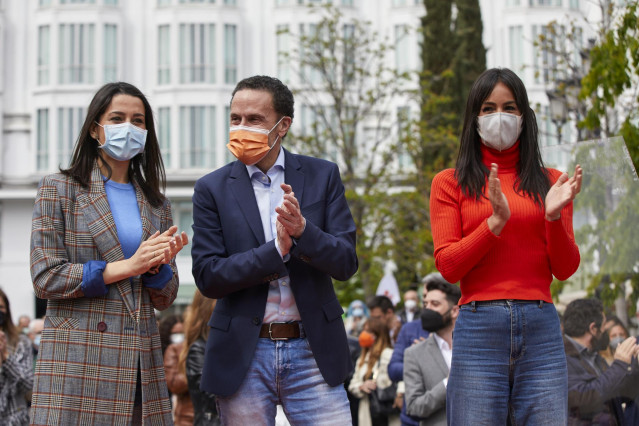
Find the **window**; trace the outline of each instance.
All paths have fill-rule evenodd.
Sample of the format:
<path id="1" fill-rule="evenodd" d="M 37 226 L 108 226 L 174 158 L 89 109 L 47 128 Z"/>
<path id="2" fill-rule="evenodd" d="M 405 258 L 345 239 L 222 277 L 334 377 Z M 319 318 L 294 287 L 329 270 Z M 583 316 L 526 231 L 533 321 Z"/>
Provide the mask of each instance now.
<path id="1" fill-rule="evenodd" d="M 215 67 L 214 69 L 215 47 L 215 24 L 180 24 L 180 83 L 215 83 Z"/>
<path id="2" fill-rule="evenodd" d="M 225 141 L 229 134 L 230 124 L 230 106 L 227 105 L 225 108 Z M 233 161 L 236 160 L 235 156 L 225 147 L 224 150 L 225 154 L 224 158 L 226 164 Z"/>
<path id="3" fill-rule="evenodd" d="M 410 132 L 410 127 L 411 113 L 409 107 L 404 106 L 397 109 L 397 122 L 399 146 L 397 158 L 398 158 L 398 165 L 401 173 L 407 166 L 412 165 L 412 159 L 405 147 L 404 144 Z"/>
<path id="4" fill-rule="evenodd" d="M 170 84 L 170 31 L 170 25 L 162 25 L 158 27 L 158 85 Z"/>
<path id="5" fill-rule="evenodd" d="M 289 26 L 285 24 L 283 25 L 277 25 L 276 32 L 276 46 L 278 58 L 277 69 L 277 74 L 284 83 L 290 82 L 290 78 L 291 68 L 287 59 L 282 58 L 281 54 L 286 53 L 290 51 L 290 43 Z"/>
<path id="6" fill-rule="evenodd" d="M 65 168 L 69 164 L 74 145 L 79 133 L 85 117 L 85 112 L 84 108 L 78 107 L 69 107 L 67 108 L 58 108 L 58 133 L 57 148 L 58 166 Z"/>
<path id="7" fill-rule="evenodd" d="M 172 0 L 158 0 L 158 6 L 162 7 L 163 6 L 167 6 L 171 5 Z"/>
<path id="8" fill-rule="evenodd" d="M 94 4 L 95 2 L 95 0 L 60 0 L 60 3 L 63 4 L 83 4 L 87 3 Z"/>
<path id="9" fill-rule="evenodd" d="M 184 106 L 180 108 L 180 125 L 181 133 L 180 137 L 181 149 L 181 167 L 186 168 L 211 168 L 215 163 L 215 107 L 211 106 Z"/>
<path id="10" fill-rule="evenodd" d="M 521 72 L 523 68 L 523 48 L 524 50 L 523 41 L 523 26 L 512 26 L 508 28 L 509 34 L 509 46 L 510 50 L 509 54 L 510 60 L 510 65 L 511 69 L 517 73 L 521 78 Z"/>
<path id="11" fill-rule="evenodd" d="M 576 10 L 580 10 L 580 1 L 578 0 L 570 0 L 570 1 L 569 5 L 570 9 Z"/>
<path id="12" fill-rule="evenodd" d="M 105 24 L 104 45 L 104 78 L 105 82 L 112 82 L 117 81 L 117 26 L 112 24 Z"/>
<path id="13" fill-rule="evenodd" d="M 36 116 L 37 117 L 36 142 L 37 151 L 36 156 L 36 169 L 39 171 L 48 171 L 49 153 L 49 110 L 45 108 L 46 109 L 38 109 Z"/>
<path id="14" fill-rule="evenodd" d="M 533 26 L 533 40 L 539 41 L 540 32 L 543 35 L 549 48 L 545 48 L 542 46 L 535 46 L 534 62 L 535 76 L 535 82 L 539 83 L 554 84 L 554 81 L 558 78 L 557 73 L 557 68 L 558 58 L 555 51 L 563 46 L 563 28 L 559 28 L 557 34 L 553 35 L 546 26 Z"/>
<path id="15" fill-rule="evenodd" d="M 95 49 L 94 38 L 94 24 L 61 24 L 59 38 L 59 84 L 90 83 L 94 83 L 94 53 Z"/>
<path id="16" fill-rule="evenodd" d="M 396 67 L 397 71 L 402 73 L 410 70 L 409 61 L 410 57 L 409 52 L 410 45 L 409 47 L 408 27 L 405 25 L 395 25 L 394 29 L 395 41 L 395 51 Z"/>
<path id="17" fill-rule="evenodd" d="M 237 5 L 237 1 L 235 0 L 224 0 L 224 4 L 230 6 L 235 6 Z"/>
<path id="18" fill-rule="evenodd" d="M 114 5 L 114 6 L 118 4 L 118 0 L 102 0 L 104 1 L 104 5 Z"/>
<path id="19" fill-rule="evenodd" d="M 215 3 L 215 0 L 180 0 L 180 3 Z"/>
<path id="20" fill-rule="evenodd" d="M 355 71 L 355 57 L 354 53 L 353 53 L 355 49 L 354 45 L 355 41 L 354 38 L 355 26 L 352 24 L 344 24 L 343 28 L 344 46 L 343 73 L 343 77 L 345 82 L 349 82 L 353 80 Z"/>
<path id="21" fill-rule="evenodd" d="M 51 0 L 39 0 L 39 6 L 42 7 L 46 7 L 51 6 Z"/>
<path id="22" fill-rule="evenodd" d="M 174 222 L 180 231 L 184 231 L 187 234 L 189 241 L 192 241 L 193 233 L 192 224 L 193 226 L 193 211 L 192 202 L 188 201 L 186 202 L 180 201 L 178 202 L 172 203 L 172 212 L 174 216 Z M 187 244 L 177 255 L 181 257 L 190 257 L 191 253 L 190 250 L 191 244 Z"/>
<path id="23" fill-rule="evenodd" d="M 49 85 L 50 56 L 50 27 L 46 25 L 38 27 L 38 58 L 37 71 L 38 85 Z"/>
<path id="24" fill-rule="evenodd" d="M 561 7 L 562 5 L 562 0 L 529 0 L 529 6 L 533 7 L 538 6 L 542 6 L 540 7 L 547 6 L 556 6 Z"/>
<path id="25" fill-rule="evenodd" d="M 170 109 L 169 107 L 160 107 L 158 110 L 157 126 L 158 132 L 158 136 L 161 153 L 165 167 L 168 168 L 172 168 L 171 143 Z"/>
<path id="26" fill-rule="evenodd" d="M 237 81 L 237 36 L 236 25 L 225 24 L 224 29 L 224 67 L 225 83 L 230 84 L 235 84 Z"/>

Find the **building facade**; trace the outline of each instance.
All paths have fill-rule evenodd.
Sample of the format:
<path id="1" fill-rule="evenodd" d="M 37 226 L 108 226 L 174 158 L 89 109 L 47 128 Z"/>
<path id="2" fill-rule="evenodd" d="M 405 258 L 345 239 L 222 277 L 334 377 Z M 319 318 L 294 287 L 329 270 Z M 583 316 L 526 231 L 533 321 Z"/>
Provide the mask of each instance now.
<path id="1" fill-rule="evenodd" d="M 257 74 L 275 75 L 290 82 L 290 70 L 278 61 L 278 52 L 290 48 L 291 39 L 277 36 L 282 29 L 301 30 L 318 18 L 308 15 L 308 3 L 321 4 L 327 0 L 0 0 L 0 245 L 0 285 L 9 296 L 16 320 L 20 314 L 37 315 L 29 271 L 29 247 L 32 211 L 37 185 L 43 176 L 67 165 L 88 105 L 94 93 L 103 83 L 122 80 L 136 85 L 147 95 L 154 110 L 168 180 L 167 195 L 172 201 L 175 224 L 191 234 L 191 198 L 194 180 L 232 160 L 225 146 L 227 142 L 230 93 L 237 82 L 244 77 Z M 565 16 L 581 17 L 590 7 L 585 0 L 482 0 L 483 40 L 488 50 L 487 65 L 516 69 L 529 89 L 531 103 L 540 105 L 540 129 L 546 143 L 552 143 L 555 132 L 547 114 L 546 92 L 553 78 L 533 42 L 547 23 Z M 421 0 L 332 0 L 346 15 L 369 21 L 380 33 L 396 39 L 395 67 L 407 70 L 419 69 L 419 38 L 416 33 L 400 39 L 405 27 L 417 28 L 425 11 Z M 189 304 L 194 288 L 189 247 L 177 256 L 181 284 L 177 304 Z M 566 140 L 574 139 L 568 125 L 563 133 Z"/>

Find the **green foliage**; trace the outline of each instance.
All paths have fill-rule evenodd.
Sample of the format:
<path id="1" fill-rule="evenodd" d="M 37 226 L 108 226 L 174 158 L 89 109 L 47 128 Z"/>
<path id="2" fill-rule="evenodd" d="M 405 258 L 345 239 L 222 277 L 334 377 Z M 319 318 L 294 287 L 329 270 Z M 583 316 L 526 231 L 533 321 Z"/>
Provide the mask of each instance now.
<path id="1" fill-rule="evenodd" d="M 619 19 L 614 19 L 615 24 L 611 28 L 604 31 L 599 42 L 590 52 L 591 63 L 589 72 L 582 80 L 583 89 L 580 97 L 590 99 L 592 104 L 584 121 L 587 128 L 594 129 L 602 128 L 605 135 L 622 134 L 636 169 L 639 165 L 639 96 L 637 90 L 637 79 L 639 75 L 639 19 L 637 12 L 639 1 L 628 1 L 624 8 L 615 13 L 610 12 L 613 17 L 619 15 Z M 617 111 L 622 111 L 625 116 L 619 128 L 615 127 L 616 118 L 610 116 L 613 108 Z"/>
<path id="2" fill-rule="evenodd" d="M 320 15 L 312 28 L 302 34 L 287 33 L 296 40 L 293 50 L 281 54 L 280 60 L 293 70 L 297 81 L 291 86 L 296 99 L 297 110 L 307 108 L 310 125 L 290 134 L 290 143 L 302 153 L 329 159 L 339 163 L 347 199 L 357 227 L 357 250 L 360 270 L 349 282 L 335 283 L 341 303 L 346 304 L 355 298 L 364 299 L 373 294 L 382 275 L 384 263 L 389 259 L 389 243 L 395 212 L 393 204 L 388 202 L 388 192 L 397 178 L 388 174 L 397 157 L 396 117 L 391 106 L 408 93 L 409 74 L 396 72 L 388 55 L 395 49 L 392 44 L 371 27 L 371 23 L 345 17 L 338 7 L 328 4 L 319 7 L 310 7 L 311 13 Z"/>

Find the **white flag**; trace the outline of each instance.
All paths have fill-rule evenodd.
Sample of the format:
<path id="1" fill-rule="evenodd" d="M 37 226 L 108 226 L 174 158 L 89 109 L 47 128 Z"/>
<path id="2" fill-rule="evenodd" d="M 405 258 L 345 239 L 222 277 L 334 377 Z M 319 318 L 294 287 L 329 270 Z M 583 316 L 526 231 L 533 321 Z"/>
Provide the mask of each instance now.
<path id="1" fill-rule="evenodd" d="M 381 279 L 376 292 L 376 295 L 382 295 L 388 297 L 392 302 L 395 306 L 399 301 L 400 303 L 401 298 L 397 282 L 392 272 L 386 272 L 382 279 Z"/>

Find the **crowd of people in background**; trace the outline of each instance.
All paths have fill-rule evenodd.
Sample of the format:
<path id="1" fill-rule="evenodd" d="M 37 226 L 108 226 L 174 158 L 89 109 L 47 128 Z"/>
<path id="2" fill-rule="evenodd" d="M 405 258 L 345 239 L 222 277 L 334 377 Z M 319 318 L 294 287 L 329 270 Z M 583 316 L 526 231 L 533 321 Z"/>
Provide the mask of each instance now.
<path id="1" fill-rule="evenodd" d="M 620 319 L 606 315 L 600 300 L 579 298 L 567 305 L 561 322 L 549 291 L 553 277 L 566 280 L 578 269 L 580 258 L 572 227 L 572 204 L 581 189 L 583 170 L 576 164 L 573 175 L 544 167 L 539 148 L 537 122 L 522 81 L 512 70 L 494 68 L 481 73 L 469 92 L 456 165 L 435 175 L 429 202 L 436 271 L 406 290 L 399 308 L 386 295 L 352 302 L 344 314 L 332 282 L 349 280 L 357 270 L 356 230 L 336 163 L 288 152 L 282 145 L 294 119 L 293 94 L 278 78 L 254 75 L 239 82 L 231 95 L 228 149 L 239 159 L 199 179 L 194 187 L 193 274 L 198 290 L 183 314 L 156 314 L 172 306 L 180 283 L 175 258 L 190 239 L 173 224 L 170 201 L 164 195 L 166 180 L 151 105 L 137 88 L 124 82 L 108 83 L 98 90 L 91 101 L 68 168 L 40 180 L 34 208 L 31 241 L 31 273 L 35 295 L 47 301 L 46 318 L 20 317 L 14 325 L 8 298 L 0 289 L 0 418 L 8 424 L 174 424 L 179 425 L 272 424 L 277 415 L 294 424 L 415 425 L 528 424 L 560 425 L 639 424 L 639 343 Z"/>

